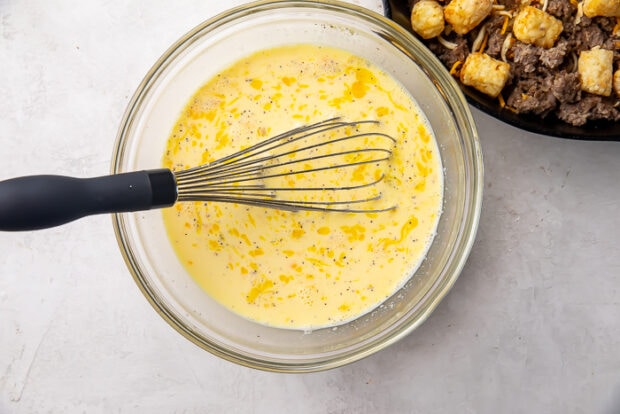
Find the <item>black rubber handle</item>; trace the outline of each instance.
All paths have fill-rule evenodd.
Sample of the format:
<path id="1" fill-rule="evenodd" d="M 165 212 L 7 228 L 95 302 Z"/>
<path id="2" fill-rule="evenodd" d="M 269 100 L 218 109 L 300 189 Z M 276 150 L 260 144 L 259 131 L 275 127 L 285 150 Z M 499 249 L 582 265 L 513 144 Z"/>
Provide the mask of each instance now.
<path id="1" fill-rule="evenodd" d="M 57 226 L 88 215 L 148 210 L 153 208 L 168 207 L 175 203 L 177 196 L 176 178 L 169 169 L 157 169 L 84 179 L 52 175 L 40 175 L 15 178 L 0 182 L 0 230 L 5 231 L 35 230 Z"/>

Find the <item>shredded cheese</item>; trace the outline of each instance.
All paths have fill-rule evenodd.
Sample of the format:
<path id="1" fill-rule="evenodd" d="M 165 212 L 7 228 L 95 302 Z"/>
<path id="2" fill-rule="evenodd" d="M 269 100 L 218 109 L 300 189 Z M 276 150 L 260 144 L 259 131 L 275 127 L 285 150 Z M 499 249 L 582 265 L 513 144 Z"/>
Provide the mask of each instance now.
<path id="1" fill-rule="evenodd" d="M 575 25 L 579 25 L 581 21 L 581 19 L 583 15 L 583 2 L 579 2 L 577 6 L 577 12 L 575 18 L 575 22 L 574 20 Z"/>
<path id="2" fill-rule="evenodd" d="M 489 35 L 487 34 L 489 33 L 485 33 L 485 35 L 483 39 L 482 44 L 480 47 L 479 52 L 483 53 L 486 48 L 488 40 Z"/>
<path id="3" fill-rule="evenodd" d="M 486 26 L 482 26 L 481 30 L 478 33 L 472 45 L 472 52 L 482 52 L 482 47 L 484 39 L 486 35 Z"/>
<path id="4" fill-rule="evenodd" d="M 500 34 L 503 35 L 505 34 L 508 27 L 509 19 L 509 17 L 508 16 L 504 16 L 504 20 Z"/>
<path id="5" fill-rule="evenodd" d="M 452 66 L 449 72 L 452 75 L 456 75 L 458 72 L 459 67 L 461 66 L 463 62 L 459 60 L 460 61 L 456 61 Z"/>
<path id="6" fill-rule="evenodd" d="M 509 33 L 504 40 L 501 50 L 500 54 L 501 58 L 504 62 L 507 62 L 507 53 L 510 48 L 512 45 L 512 33 Z"/>
<path id="7" fill-rule="evenodd" d="M 452 50 L 456 48 L 458 45 L 455 43 L 449 41 L 444 38 L 441 35 L 437 37 L 437 39 L 442 45 L 448 49 Z"/>
<path id="8" fill-rule="evenodd" d="M 498 98 L 499 104 L 501 108 L 504 108 L 506 106 L 505 101 L 502 95 L 500 93 L 497 98 Z"/>

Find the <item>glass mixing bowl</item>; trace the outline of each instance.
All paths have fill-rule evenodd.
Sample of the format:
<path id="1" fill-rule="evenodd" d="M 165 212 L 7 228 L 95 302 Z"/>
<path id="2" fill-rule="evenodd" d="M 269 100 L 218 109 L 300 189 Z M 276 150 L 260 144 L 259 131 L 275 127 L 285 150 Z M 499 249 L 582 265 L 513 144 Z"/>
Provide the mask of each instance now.
<path id="1" fill-rule="evenodd" d="M 457 85 L 438 60 L 408 32 L 384 17 L 362 8 L 338 2 L 274 1 L 254 3 L 233 9 L 205 22 L 184 36 L 159 59 L 139 86 L 128 107 L 120 128 L 113 156 L 112 173 L 118 173 L 160 167 L 169 133 L 183 106 L 198 88 L 218 72 L 240 58 L 259 50 L 286 44 L 308 43 L 338 47 L 370 60 L 399 80 L 415 99 L 426 115 L 437 139 L 444 168 L 444 204 L 436 235 L 423 263 L 404 286 L 375 310 L 343 325 L 306 332 L 274 328 L 249 321 L 226 309 L 212 299 L 196 284 L 177 259 L 166 233 L 161 212 L 155 211 L 115 215 L 113 222 L 121 251 L 136 282 L 155 310 L 177 331 L 199 346 L 225 359 L 258 369 L 286 372 L 304 372 L 328 369 L 358 360 L 388 346 L 412 331 L 426 319 L 455 282 L 471 249 L 479 219 L 483 181 L 482 158 L 475 126 L 466 102 Z"/>

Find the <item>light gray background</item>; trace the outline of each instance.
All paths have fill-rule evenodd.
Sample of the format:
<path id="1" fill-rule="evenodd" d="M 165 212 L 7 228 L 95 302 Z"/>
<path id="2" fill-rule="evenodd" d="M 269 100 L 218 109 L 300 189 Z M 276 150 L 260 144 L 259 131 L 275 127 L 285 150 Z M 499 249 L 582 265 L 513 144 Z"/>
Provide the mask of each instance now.
<path id="1" fill-rule="evenodd" d="M 201 413 L 205 412 L 248 413 L 620 413 L 620 143 L 574 142 L 524 133 L 474 110 L 485 158 L 485 196 L 480 228 L 469 262 L 450 294 L 422 327 L 397 344 L 356 364 L 322 373 L 303 375 L 279 375 L 242 368 L 214 357 L 178 335 L 151 308 L 136 287 L 120 257 L 109 216 L 91 217 L 57 229 L 28 233 L 0 234 L 0 413 Z M 108 173 L 114 138 L 127 102 L 147 70 L 171 43 L 202 20 L 243 1 L 200 0 L 135 2 L 93 0 L 85 2 L 0 0 L 0 179 L 35 173 L 58 173 L 85 177 Z M 380 1 L 356 2 L 379 8 Z"/>

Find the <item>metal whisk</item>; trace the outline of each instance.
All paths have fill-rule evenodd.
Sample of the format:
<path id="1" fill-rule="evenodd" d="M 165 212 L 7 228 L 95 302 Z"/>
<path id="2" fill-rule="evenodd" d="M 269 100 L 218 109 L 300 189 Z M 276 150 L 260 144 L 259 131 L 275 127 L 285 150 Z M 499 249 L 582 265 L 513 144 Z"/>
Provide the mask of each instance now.
<path id="1" fill-rule="evenodd" d="M 360 130 L 364 126 L 378 123 L 370 120 L 349 122 L 334 118 L 286 132 L 208 164 L 173 172 L 169 169 L 157 169 L 84 179 L 53 175 L 44 175 L 20 177 L 0 182 L 0 230 L 9 231 L 42 229 L 63 224 L 88 215 L 137 211 L 173 206 L 176 202 L 193 201 L 236 203 L 292 211 L 304 210 L 355 213 L 381 212 L 391 210 L 396 206 L 378 207 L 371 202 L 381 199 L 381 195 L 374 186 L 384 179 L 383 173 L 363 182 L 338 182 L 333 185 L 313 185 L 317 174 L 333 174 L 336 169 L 344 171 L 367 164 L 379 165 L 390 158 L 395 139 L 383 133 Z M 310 185 L 294 185 L 308 180 Z"/>

